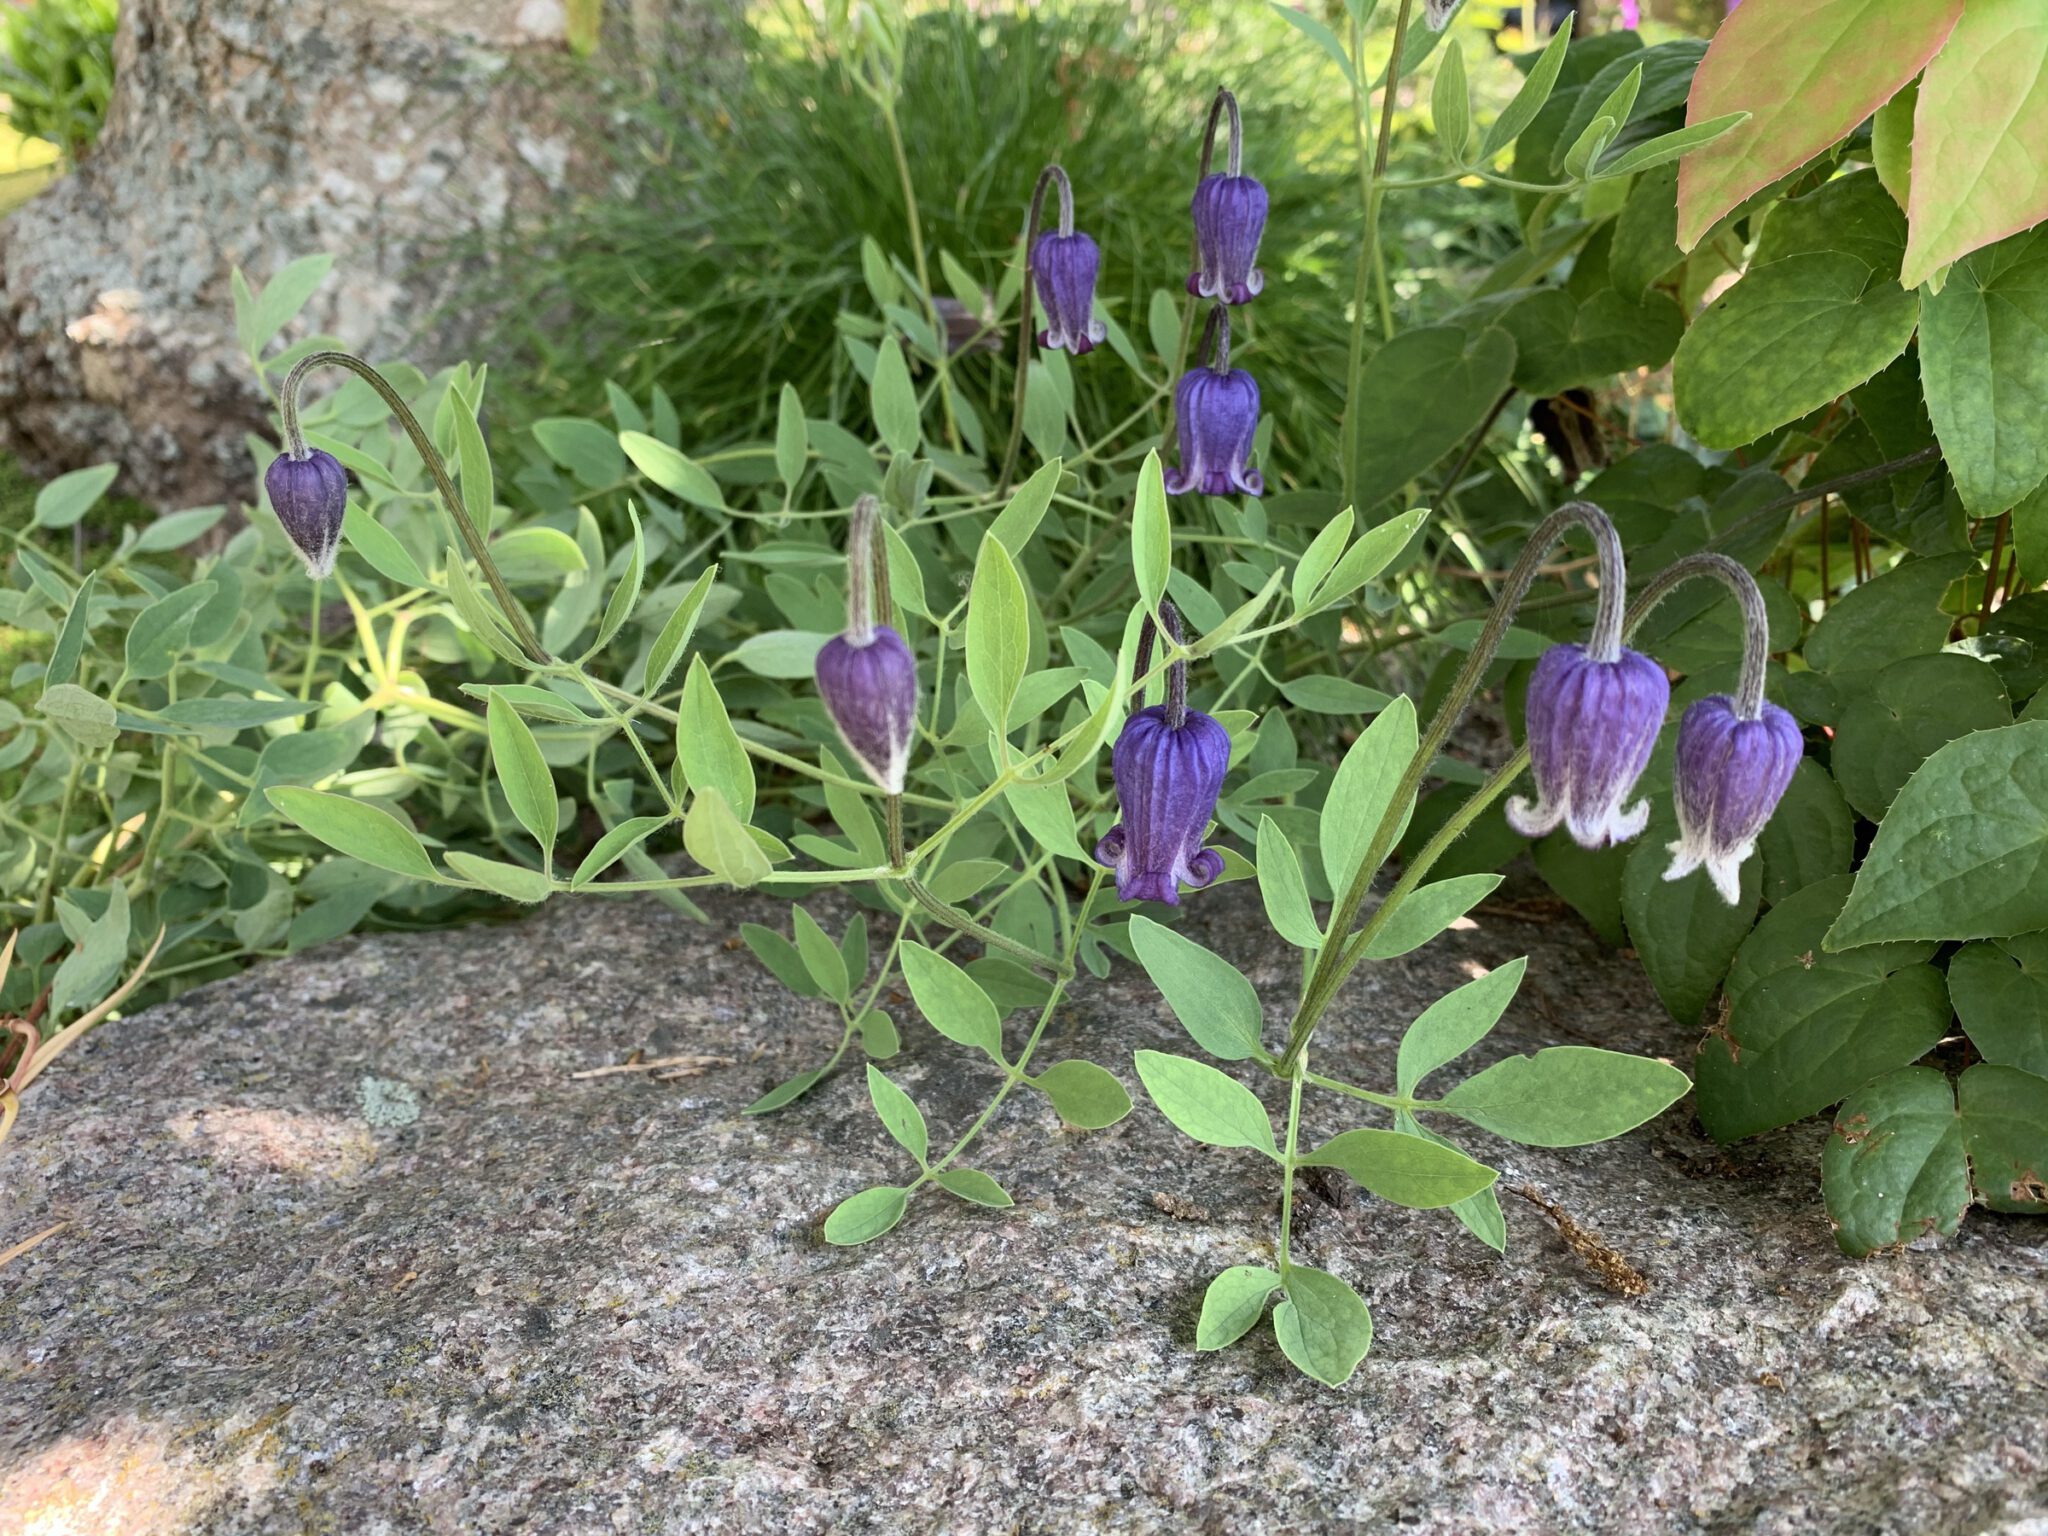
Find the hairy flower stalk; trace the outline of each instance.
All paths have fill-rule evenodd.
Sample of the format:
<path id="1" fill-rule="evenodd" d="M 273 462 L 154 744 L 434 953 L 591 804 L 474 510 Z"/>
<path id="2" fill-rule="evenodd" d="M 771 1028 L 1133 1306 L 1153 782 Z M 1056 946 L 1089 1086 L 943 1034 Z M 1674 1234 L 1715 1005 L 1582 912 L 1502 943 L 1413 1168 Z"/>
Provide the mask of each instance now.
<path id="1" fill-rule="evenodd" d="M 1169 494 L 1262 495 L 1264 477 L 1248 463 L 1260 417 L 1261 402 L 1258 384 L 1249 371 L 1229 367 L 1230 327 L 1227 308 L 1219 303 L 1212 307 L 1201 347 L 1209 359 L 1186 372 L 1176 387 L 1174 412 L 1180 463 L 1164 473 L 1164 487 Z"/>
<path id="2" fill-rule="evenodd" d="M 1218 104 L 1229 114 L 1225 172 L 1209 174 L 1209 145 L 1205 144 L 1203 171 L 1190 203 L 1195 232 L 1196 264 L 1187 281 L 1187 291 L 1195 297 L 1217 299 L 1230 305 L 1247 304 L 1263 290 L 1263 272 L 1254 264 L 1268 213 L 1268 195 L 1261 181 L 1242 173 L 1242 121 L 1235 97 L 1226 91 L 1218 93 Z M 1213 139 L 1215 116 L 1212 110 L 1210 133 Z"/>
<path id="3" fill-rule="evenodd" d="M 302 447 L 296 455 L 289 450 L 275 458 L 264 475 L 265 490 L 280 524 L 302 556 L 308 575 L 317 581 L 332 573 L 339 549 L 347 499 L 347 473 L 337 459 L 322 450 Z"/>
<path id="4" fill-rule="evenodd" d="M 877 619 L 875 604 L 879 502 L 871 494 L 858 499 L 851 517 L 848 547 L 847 628 L 821 648 L 814 667 L 820 696 L 841 740 L 873 783 L 893 798 L 902 794 L 917 714 L 918 682 L 915 658 L 898 631 Z"/>
<path id="5" fill-rule="evenodd" d="M 1096 861 L 1115 871 L 1120 900 L 1154 900 L 1178 906 L 1180 886 L 1202 889 L 1223 873 L 1221 854 L 1201 844 L 1213 815 L 1231 754 L 1229 735 L 1215 718 L 1187 706 L 1187 662 L 1177 659 L 1168 666 L 1166 703 L 1138 710 L 1126 722 L 1111 756 L 1121 818 L 1095 848 Z M 1161 602 L 1159 627 L 1176 645 L 1182 638 L 1177 611 L 1170 602 Z M 1141 633 L 1138 673 L 1146 671 L 1154 626 L 1149 616 Z"/>
<path id="6" fill-rule="evenodd" d="M 1746 652 L 1736 695 L 1713 695 L 1691 704 L 1680 721 L 1674 770 L 1674 800 L 1681 837 L 1667 847 L 1674 857 L 1663 878 L 1672 882 L 1702 867 L 1730 906 L 1740 902 L 1740 866 L 1755 850 L 1756 840 L 1788 788 L 1803 752 L 1802 733 L 1791 714 L 1763 698 L 1768 647 L 1768 620 L 1760 593 L 1744 571 L 1744 580 L 1729 582 L 1743 610 Z"/>
<path id="7" fill-rule="evenodd" d="M 1619 537 L 1604 514 L 1584 519 L 1594 538 L 1599 565 L 1600 602 L 1588 643 L 1552 646 L 1539 661 L 1526 698 L 1526 738 L 1538 794 L 1534 804 L 1519 796 L 1509 801 L 1506 813 L 1510 825 L 1523 836 L 1542 837 L 1562 824 L 1581 847 L 1598 848 L 1638 836 L 1649 820 L 1649 803 L 1624 804 L 1649 761 L 1669 705 L 1669 682 L 1659 664 L 1621 644 L 1626 575 Z"/>
<path id="8" fill-rule="evenodd" d="M 394 386 L 366 361 L 344 351 L 325 351 L 308 354 L 292 367 L 280 389 L 280 414 L 286 451 L 266 475 L 266 486 L 281 464 L 302 464 L 312 456 L 299 423 L 299 398 L 307 375 L 320 367 L 339 366 L 363 379 L 381 399 L 420 456 L 466 550 L 477 563 L 519 645 L 533 664 L 545 666 L 552 661 L 524 610 L 514 598 L 481 533 L 463 506 L 461 495 L 433 441 Z"/>

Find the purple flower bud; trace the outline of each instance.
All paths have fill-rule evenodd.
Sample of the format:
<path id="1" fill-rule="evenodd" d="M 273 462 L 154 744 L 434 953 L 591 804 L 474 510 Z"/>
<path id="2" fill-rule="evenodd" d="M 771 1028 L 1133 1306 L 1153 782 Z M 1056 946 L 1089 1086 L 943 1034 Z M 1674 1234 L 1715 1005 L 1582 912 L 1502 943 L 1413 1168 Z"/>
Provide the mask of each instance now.
<path id="1" fill-rule="evenodd" d="M 915 657 L 898 632 L 887 625 L 875 625 L 864 641 L 853 631 L 834 637 L 819 651 L 814 672 L 821 697 L 842 741 L 872 781 L 889 794 L 902 794 L 910 746 L 915 732 L 919 692 Z"/>
<path id="2" fill-rule="evenodd" d="M 1180 885 L 1203 888 L 1223 872 L 1221 855 L 1200 845 L 1212 817 L 1230 758 L 1230 736 L 1213 717 L 1188 709 L 1179 727 L 1169 724 L 1169 706 L 1157 705 L 1140 710 L 1127 720 L 1111 756 L 1122 819 L 1100 840 L 1094 852 L 1098 862 L 1115 870 L 1119 897 L 1124 901 L 1153 900 L 1178 906 Z"/>
<path id="3" fill-rule="evenodd" d="M 1257 497 L 1263 493 L 1263 476 L 1247 465 L 1260 415 L 1260 391 L 1252 375 L 1241 368 L 1222 372 L 1202 365 L 1184 374 L 1175 391 L 1175 418 L 1181 463 L 1164 474 L 1164 487 L 1170 494 L 1194 493 L 1226 497 L 1234 491 Z"/>
<path id="4" fill-rule="evenodd" d="M 1740 864 L 1754 852 L 1755 842 L 1788 787 L 1803 753 L 1802 736 L 1795 720 L 1786 710 L 1764 702 L 1756 719 L 1742 719 L 1732 698 L 1717 694 L 1690 705 L 1679 723 L 1673 790 L 1681 838 L 1668 846 L 1674 858 L 1663 879 L 1675 880 L 1703 866 L 1720 894 L 1732 905 L 1740 901 Z"/>
<path id="5" fill-rule="evenodd" d="M 265 473 L 265 488 L 280 524 L 302 554 L 308 574 L 316 580 L 332 573 L 338 551 L 347 499 L 347 475 L 339 461 L 323 450 L 309 449 L 303 457 L 280 454 Z"/>
<path id="6" fill-rule="evenodd" d="M 1650 810 L 1646 800 L 1624 810 L 1623 804 L 1648 763 L 1669 704 L 1669 682 L 1659 664 L 1633 650 L 1621 649 L 1613 661 L 1597 660 L 1577 643 L 1552 646 L 1538 662 L 1526 698 L 1526 734 L 1538 796 L 1533 808 L 1522 796 L 1509 801 L 1506 818 L 1516 831 L 1531 838 L 1546 835 L 1562 823 L 1580 846 L 1594 849 L 1634 837 L 1645 828 Z"/>
<path id="7" fill-rule="evenodd" d="M 1041 234 L 1033 246 L 1030 265 L 1049 326 L 1038 336 L 1041 346 L 1080 355 L 1088 352 L 1105 339 L 1105 324 L 1093 318 L 1093 298 L 1100 255 L 1095 241 L 1085 233 L 1062 234 L 1054 231 Z"/>
<path id="8" fill-rule="evenodd" d="M 1247 303 L 1263 290 L 1263 272 L 1254 265 L 1267 214 L 1269 196 L 1261 183 L 1251 176 L 1211 174 L 1199 183 L 1191 201 L 1199 264 L 1186 283 L 1190 295 L 1218 299 L 1232 306 Z"/>

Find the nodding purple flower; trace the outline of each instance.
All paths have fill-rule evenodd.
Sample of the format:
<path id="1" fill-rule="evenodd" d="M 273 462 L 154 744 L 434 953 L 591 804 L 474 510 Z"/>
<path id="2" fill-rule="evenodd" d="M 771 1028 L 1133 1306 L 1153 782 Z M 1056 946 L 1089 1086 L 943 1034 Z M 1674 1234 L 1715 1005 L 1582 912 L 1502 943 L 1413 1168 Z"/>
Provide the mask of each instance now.
<path id="1" fill-rule="evenodd" d="M 333 572 L 340 542 L 347 498 L 347 475 L 342 465 L 331 455 L 319 449 L 306 449 L 296 456 L 289 452 L 277 456 L 263 478 L 268 497 L 282 527 L 302 555 L 308 575 L 317 580 Z"/>
<path id="2" fill-rule="evenodd" d="M 899 633 L 888 625 L 873 625 L 864 637 L 849 631 L 828 641 L 818 654 L 814 670 L 819 693 L 841 739 L 873 783 L 891 795 L 902 793 L 917 716 L 919 689 L 915 656 Z"/>
<path id="3" fill-rule="evenodd" d="M 850 522 L 848 553 L 847 630 L 827 642 L 817 656 L 814 673 L 821 698 L 841 740 L 873 783 L 892 796 L 903 793 L 910 747 L 915 735 L 919 689 L 915 656 L 900 634 L 888 624 L 875 622 L 876 609 L 888 613 L 885 567 L 878 568 L 879 502 L 872 496 L 862 496 L 856 503 Z"/>
<path id="4" fill-rule="evenodd" d="M 1254 265 L 1267 214 L 1268 194 L 1258 179 L 1236 173 L 1205 176 L 1197 186 L 1191 203 L 1199 264 L 1186 283 L 1189 294 L 1234 305 L 1247 304 L 1263 290 L 1263 272 Z"/>
<path id="5" fill-rule="evenodd" d="M 1526 697 L 1526 735 L 1538 796 L 1533 807 L 1522 796 L 1510 800 L 1506 815 L 1511 826 L 1524 836 L 1541 837 L 1563 824 L 1579 845 L 1596 849 L 1641 833 L 1650 815 L 1647 801 L 1622 806 L 1650 760 L 1669 702 L 1669 681 L 1656 661 L 1616 644 L 1606 647 L 1608 660 L 1577 644 L 1554 645 L 1539 660 Z"/>
<path id="6" fill-rule="evenodd" d="M 1164 473 L 1164 488 L 1171 494 L 1195 493 L 1214 496 L 1263 494 L 1263 476 L 1248 464 L 1260 418 L 1261 400 L 1258 384 L 1247 370 L 1228 368 L 1228 320 L 1225 308 L 1217 304 L 1211 312 L 1203 349 L 1212 351 L 1210 364 L 1197 366 L 1183 375 L 1176 388 L 1174 416 L 1181 463 Z"/>
<path id="7" fill-rule="evenodd" d="M 1223 872 L 1221 855 L 1200 845 L 1213 814 L 1229 762 L 1231 740 L 1215 718 L 1194 709 L 1185 710 L 1180 725 L 1173 725 L 1167 705 L 1154 705 L 1129 717 L 1112 752 L 1112 770 L 1122 819 L 1100 840 L 1094 852 L 1098 862 L 1115 870 L 1119 898 L 1126 901 L 1153 900 L 1178 906 L 1180 885 L 1203 888 Z"/>
<path id="8" fill-rule="evenodd" d="M 1050 231 L 1039 236 L 1032 249 L 1030 263 L 1039 299 L 1045 311 L 1048 326 L 1037 337 L 1042 347 L 1083 355 L 1105 340 L 1105 324 L 1093 317 L 1093 299 L 1100 254 L 1095 241 L 1085 233 Z"/>
<path id="9" fill-rule="evenodd" d="M 1795 719 L 1783 709 L 1764 702 L 1746 716 L 1733 697 L 1718 695 L 1698 700 L 1687 709 L 1680 722 L 1674 769 L 1674 797 L 1681 837 L 1667 846 L 1674 857 L 1663 878 L 1674 881 L 1703 866 L 1720 894 L 1732 906 L 1740 901 L 1740 865 L 1755 851 L 1755 842 L 1786 791 L 1803 753 L 1803 740 Z"/>
<path id="10" fill-rule="evenodd" d="M 1176 662 L 1168 669 L 1167 702 L 1138 710 L 1125 723 L 1111 757 L 1121 818 L 1095 846 L 1096 861 L 1115 871 L 1119 898 L 1125 901 L 1152 900 L 1178 906 L 1180 887 L 1203 888 L 1223 873 L 1222 855 L 1201 845 L 1214 813 L 1231 754 L 1230 736 L 1215 718 L 1186 706 L 1186 662 Z M 1138 671 L 1147 667 L 1154 625 L 1148 617 L 1140 642 Z M 1168 634 L 1180 640 L 1178 616 L 1170 602 L 1160 605 Z"/>

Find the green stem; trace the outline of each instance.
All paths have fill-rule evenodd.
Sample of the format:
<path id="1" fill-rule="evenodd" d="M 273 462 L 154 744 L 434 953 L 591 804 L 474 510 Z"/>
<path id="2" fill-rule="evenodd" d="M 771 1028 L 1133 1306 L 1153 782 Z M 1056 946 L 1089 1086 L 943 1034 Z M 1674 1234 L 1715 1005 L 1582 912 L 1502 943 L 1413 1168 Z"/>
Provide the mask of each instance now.
<path id="1" fill-rule="evenodd" d="M 1063 963 L 1015 941 L 980 923 L 941 899 L 920 881 L 906 872 L 898 876 L 906 890 L 925 911 L 947 926 L 993 949 L 1000 950 L 1032 966 L 1047 970 L 1062 981 L 1070 979 L 1074 973 L 1071 963 Z"/>
<path id="2" fill-rule="evenodd" d="M 1295 1176 L 1298 1166 L 1297 1148 L 1303 1085 L 1306 1074 L 1305 1059 L 1298 1056 L 1293 1062 L 1289 1071 L 1290 1091 L 1283 1166 L 1283 1193 L 1278 1250 L 1280 1275 L 1284 1284 L 1290 1269 L 1290 1248 Z"/>
<path id="3" fill-rule="evenodd" d="M 1027 1069 L 1064 994 L 1065 985 L 1074 975 L 1074 959 L 1103 876 L 1101 871 L 1096 871 L 1068 937 L 1064 964 L 1059 968 L 1057 980 L 1016 1062 L 1005 1066 L 1006 1077 L 989 1104 L 943 1156 L 923 1170 L 907 1189 L 912 1192 L 952 1164 L 989 1123 L 1015 1087 L 1027 1079 Z"/>
<path id="4" fill-rule="evenodd" d="M 461 497 L 435 445 L 395 387 L 364 360 L 344 351 L 323 351 L 310 354 L 296 363 L 285 379 L 281 392 L 280 410 L 287 451 L 295 459 L 303 459 L 308 452 L 299 422 L 299 396 L 305 377 L 316 368 L 338 365 L 368 382 L 398 422 L 426 466 L 464 544 L 486 578 L 522 648 L 538 666 L 551 661 L 522 606 L 517 603 L 489 551 L 486 542 L 463 506 Z"/>
<path id="5" fill-rule="evenodd" d="M 934 361 L 949 447 L 957 452 L 961 445 L 951 397 L 946 330 L 929 277 L 919 206 L 892 95 L 882 95 L 878 99 L 889 139 L 907 214 L 914 269 L 919 284 L 922 306 L 933 332 Z"/>
<path id="6" fill-rule="evenodd" d="M 322 633 L 322 581 L 316 577 L 311 584 L 311 611 L 309 625 L 309 641 L 301 676 L 298 697 L 302 702 L 310 700 L 311 689 L 321 651 Z"/>

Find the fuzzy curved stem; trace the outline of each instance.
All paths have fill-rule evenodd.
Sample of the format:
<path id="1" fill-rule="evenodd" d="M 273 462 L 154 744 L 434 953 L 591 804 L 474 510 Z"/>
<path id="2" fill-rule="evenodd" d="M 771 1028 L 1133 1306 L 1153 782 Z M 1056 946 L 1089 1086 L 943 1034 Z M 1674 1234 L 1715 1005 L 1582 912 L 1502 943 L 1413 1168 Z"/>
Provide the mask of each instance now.
<path id="1" fill-rule="evenodd" d="M 1760 716 L 1766 683 L 1769 648 L 1769 619 L 1759 587 L 1748 570 L 1730 557 L 1706 550 L 1682 557 L 1653 576 L 1629 608 L 1624 628 L 1629 634 L 1641 625 L 1655 606 L 1680 585 L 1697 577 L 1718 580 L 1732 592 L 1741 609 L 1744 632 L 1744 650 L 1735 702 L 1738 718 L 1752 721 Z"/>
<path id="2" fill-rule="evenodd" d="M 522 607 L 513 597 L 482 536 L 462 505 L 460 494 L 432 440 L 394 386 L 364 360 L 343 350 L 313 352 L 294 365 L 281 387 L 280 413 L 288 453 L 295 461 L 304 459 L 308 452 L 299 421 L 299 396 L 305 377 L 317 368 L 335 365 L 355 374 L 371 386 L 398 422 L 426 466 L 468 552 L 476 560 L 523 650 L 536 665 L 546 666 L 552 661 Z"/>
<path id="3" fill-rule="evenodd" d="M 1282 1067 L 1289 1070 L 1338 985 L 1352 925 L 1378 871 L 1393 847 L 1405 814 L 1444 741 L 1468 707 L 1511 624 L 1516 611 L 1553 545 L 1574 525 L 1591 530 L 1602 562 L 1600 605 L 1593 634 L 1619 632 L 1627 582 L 1619 542 L 1605 513 L 1589 501 L 1572 501 L 1557 509 L 1535 528 L 1505 580 L 1501 594 L 1397 786 L 1364 858 L 1331 914 L 1330 939 L 1318 955 L 1294 1021 Z"/>

